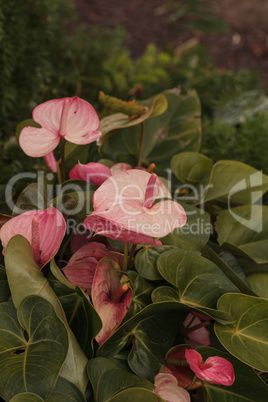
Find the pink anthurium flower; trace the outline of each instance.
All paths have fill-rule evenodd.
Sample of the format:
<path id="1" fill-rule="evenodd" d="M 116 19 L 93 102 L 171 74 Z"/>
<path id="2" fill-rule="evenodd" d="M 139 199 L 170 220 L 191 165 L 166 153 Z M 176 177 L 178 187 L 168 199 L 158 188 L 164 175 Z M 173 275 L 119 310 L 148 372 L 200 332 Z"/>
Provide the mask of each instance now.
<path id="1" fill-rule="evenodd" d="M 159 185 L 156 174 L 151 174 L 145 171 L 136 169 L 132 169 L 115 175 L 109 178 L 95 191 L 93 199 L 94 211 L 83 223 L 85 228 L 110 238 L 136 244 L 161 245 L 161 241 L 155 241 L 154 237 L 159 238 L 164 237 L 174 229 L 183 226 L 186 222 L 186 213 L 181 205 L 171 200 L 165 200 L 154 203 L 158 198 L 170 198 L 170 194 L 167 188 Z"/>
<path id="2" fill-rule="evenodd" d="M 17 234 L 24 236 L 31 244 L 34 254 L 34 259 L 36 263 L 41 268 L 54 257 L 59 249 L 65 233 L 66 227 L 66 223 L 62 215 L 58 210 L 51 206 L 50 208 L 43 210 L 35 210 L 26 212 L 11 219 L 3 225 L 0 231 L 0 236 L 2 243 L 4 252 L 8 242 L 11 238 Z"/>
<path id="3" fill-rule="evenodd" d="M 193 316 L 190 312 L 183 323 L 188 332 L 187 336 L 188 338 L 189 344 L 194 348 L 201 345 L 206 346 L 210 345 L 210 334 L 209 332 L 198 318 Z"/>
<path id="4" fill-rule="evenodd" d="M 184 389 L 178 386 L 178 384 L 177 380 L 172 374 L 166 373 L 160 373 L 155 376 L 154 381 L 155 388 L 154 391 L 156 393 L 168 402 L 190 402 L 191 400 L 189 393 Z"/>
<path id="5" fill-rule="evenodd" d="M 185 350 L 185 357 L 191 369 L 196 375 L 199 378 L 203 381 L 210 383 L 218 384 L 226 386 L 230 386 L 234 383 L 235 377 L 234 370 L 232 364 L 227 360 L 218 356 L 214 356 L 210 357 L 202 364 L 202 357 L 197 351 L 193 350 Z"/>
<path id="6" fill-rule="evenodd" d="M 187 345 L 177 345 L 172 348 L 168 353 L 165 358 L 165 363 L 161 368 L 161 372 L 168 373 L 172 374 L 177 380 L 179 387 L 185 388 L 191 385 L 191 390 L 201 386 L 202 382 L 198 379 L 192 384 L 194 377 L 194 373 L 190 368 L 186 361 L 185 356 L 185 350 L 191 347 Z"/>
<path id="7" fill-rule="evenodd" d="M 89 182 L 98 186 L 100 186 L 106 179 L 112 175 L 111 172 L 110 168 L 100 163 L 94 162 L 90 162 L 92 163 L 84 164 L 86 165 L 79 163 L 77 164 L 70 170 L 69 175 L 70 179 L 77 180 L 81 180 Z"/>
<path id="8" fill-rule="evenodd" d="M 109 251 L 104 244 L 95 242 L 90 242 L 80 248 L 73 254 L 68 263 L 62 270 L 69 281 L 75 286 L 79 286 L 84 289 L 86 289 L 88 294 L 91 295 L 91 289 L 93 280 L 98 262 L 104 257 L 108 257 L 114 260 L 121 268 L 123 265 L 123 254 L 118 253 Z"/>
<path id="9" fill-rule="evenodd" d="M 57 172 L 57 163 L 53 152 L 50 152 L 50 153 L 44 156 L 44 159 L 46 164 L 51 171 L 55 173 Z"/>
<path id="10" fill-rule="evenodd" d="M 34 109 L 32 114 L 33 120 L 41 125 L 41 128 L 31 127 L 24 127 L 20 134 L 19 141 L 21 147 L 26 154 L 33 157 L 37 157 L 46 156 L 56 148 L 62 138 L 72 143 L 79 144 L 86 144 L 94 141 L 102 134 L 97 130 L 99 126 L 99 119 L 93 107 L 87 102 L 76 96 L 71 98 L 54 99 L 41 104 Z"/>
<path id="11" fill-rule="evenodd" d="M 91 294 L 93 304 L 102 321 L 102 329 L 96 337 L 96 340 L 100 346 L 115 332 L 124 318 L 131 303 L 133 292 L 126 282 L 127 278 L 126 275 L 122 275 L 119 265 L 109 258 L 104 258 L 98 263 L 92 285 Z"/>

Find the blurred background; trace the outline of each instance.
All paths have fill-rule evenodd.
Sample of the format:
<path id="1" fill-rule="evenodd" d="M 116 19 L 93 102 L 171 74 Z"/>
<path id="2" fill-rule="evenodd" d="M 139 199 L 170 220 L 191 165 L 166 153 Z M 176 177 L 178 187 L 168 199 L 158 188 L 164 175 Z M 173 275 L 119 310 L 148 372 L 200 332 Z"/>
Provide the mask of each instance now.
<path id="1" fill-rule="evenodd" d="M 2 189 L 9 178 L 17 172 L 41 168 L 45 168 L 42 160 L 37 159 L 35 164 L 20 150 L 15 136 L 17 123 L 31 117 L 32 109 L 38 104 L 50 99 L 77 95 L 93 104 L 101 116 L 105 113 L 98 101 L 98 91 L 127 100 L 134 99 L 139 100 L 144 99 L 170 88 L 179 87 L 183 93 L 195 88 L 200 98 L 202 110 L 203 137 L 201 151 L 214 160 L 223 159 L 236 159 L 268 172 L 266 151 L 268 147 L 268 99 L 267 95 L 268 73 L 268 23 L 268 0 L 244 0 L 240 2 L 232 0 L 112 0 L 0 0 L 0 93 L 1 97 L 0 112 L 0 143 L 1 147 L 0 166 L 1 170 L 0 185 Z"/>

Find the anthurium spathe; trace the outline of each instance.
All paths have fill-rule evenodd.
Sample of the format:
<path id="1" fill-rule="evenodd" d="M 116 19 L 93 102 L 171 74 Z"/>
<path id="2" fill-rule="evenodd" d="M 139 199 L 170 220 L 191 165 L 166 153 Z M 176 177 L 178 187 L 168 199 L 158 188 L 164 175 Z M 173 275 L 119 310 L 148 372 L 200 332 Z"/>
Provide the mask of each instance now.
<path id="1" fill-rule="evenodd" d="M 208 330 L 204 327 L 210 322 L 206 321 L 202 323 L 200 319 L 189 313 L 185 320 L 184 320 L 183 324 L 187 330 L 187 336 L 189 344 L 194 348 L 201 345 L 206 346 L 210 345 L 210 334 Z"/>
<path id="2" fill-rule="evenodd" d="M 50 152 L 50 153 L 44 156 L 44 159 L 46 164 L 51 171 L 55 173 L 57 172 L 57 163 L 53 152 Z"/>
<path id="3" fill-rule="evenodd" d="M 171 200 L 165 200 L 154 203 L 158 198 L 170 198 L 170 194 L 167 188 L 159 185 L 157 175 L 149 173 L 145 171 L 136 169 L 132 169 L 114 175 L 109 178 L 95 191 L 93 199 L 94 211 L 84 222 L 84 227 L 95 232 L 106 236 L 115 239 L 136 244 L 161 245 L 161 241 L 155 241 L 154 238 L 160 238 L 165 236 L 175 228 L 183 226 L 186 222 L 186 214 L 182 206 L 176 202 Z"/>
<path id="4" fill-rule="evenodd" d="M 214 356 L 210 357 L 202 364 L 202 357 L 197 351 L 189 349 L 185 351 L 185 357 L 191 369 L 196 375 L 200 379 L 207 382 L 221 385 L 230 386 L 234 383 L 235 377 L 234 370 L 232 364 L 227 360 L 223 358 L 218 356 Z"/>
<path id="5" fill-rule="evenodd" d="M 51 206 L 50 208 L 43 210 L 35 210 L 26 212 L 11 219 L 3 225 L 0 231 L 0 238 L 2 242 L 4 252 L 8 242 L 15 235 L 19 234 L 25 237 L 31 244 L 34 254 L 34 260 L 39 266 L 41 268 L 56 255 L 57 251 L 58 251 L 66 231 L 66 223 L 62 215 L 58 210 Z"/>
<path id="6" fill-rule="evenodd" d="M 128 284 L 126 275 L 122 273 L 118 264 L 109 258 L 102 258 L 98 264 L 96 270 L 92 285 L 91 295 L 93 304 L 102 321 L 102 329 L 96 337 L 96 340 L 100 346 L 108 339 L 119 326 L 124 318 L 131 303 L 133 292 Z"/>
<path id="7" fill-rule="evenodd" d="M 166 373 L 160 373 L 155 376 L 154 381 L 155 388 L 154 391 L 156 393 L 168 402 L 190 402 L 191 400 L 189 393 L 184 389 L 178 386 L 178 384 L 177 380 L 172 374 Z"/>
<path id="8" fill-rule="evenodd" d="M 21 132 L 19 139 L 20 146 L 27 155 L 34 157 L 39 157 L 47 155 L 56 148 L 62 138 L 70 142 L 77 144 L 86 144 L 94 141 L 102 134 L 98 131 L 99 123 L 99 119 L 93 107 L 87 102 L 76 96 L 71 98 L 54 99 L 41 104 L 34 109 L 32 114 L 33 120 L 41 125 L 41 128 L 31 127 L 24 127 Z"/>
<path id="9" fill-rule="evenodd" d="M 98 262 L 104 257 L 108 257 L 114 260 L 121 268 L 123 265 L 123 254 L 118 253 L 109 251 L 104 244 L 99 243 L 95 242 L 92 242 L 85 245 L 80 248 L 73 254 L 68 263 L 62 270 L 69 281 L 75 286 L 79 286 L 84 289 L 86 289 L 88 294 L 91 295 L 91 289 L 93 280 Z"/>

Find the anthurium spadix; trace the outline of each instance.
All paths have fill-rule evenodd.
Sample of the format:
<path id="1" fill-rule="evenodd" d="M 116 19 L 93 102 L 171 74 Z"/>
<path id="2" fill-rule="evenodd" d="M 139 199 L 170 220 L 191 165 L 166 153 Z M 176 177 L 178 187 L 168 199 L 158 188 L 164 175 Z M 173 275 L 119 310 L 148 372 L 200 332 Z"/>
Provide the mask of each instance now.
<path id="1" fill-rule="evenodd" d="M 25 237 L 31 245 L 34 253 L 34 259 L 37 264 L 41 268 L 55 256 L 60 246 L 66 231 L 66 223 L 61 213 L 55 208 L 51 206 L 50 208 L 43 210 L 35 210 L 26 212 L 11 219 L 3 225 L 0 231 L 0 238 L 2 242 L 4 252 L 8 242 L 15 235 L 19 234 Z"/>
<path id="2" fill-rule="evenodd" d="M 115 332 L 124 318 L 131 303 L 133 292 L 128 284 L 126 275 L 122 273 L 118 264 L 109 258 L 102 258 L 98 264 L 96 270 L 92 285 L 91 295 L 93 304 L 102 321 L 102 329 L 96 337 L 96 340 L 100 346 Z"/>
<path id="3" fill-rule="evenodd" d="M 183 226 L 186 222 L 186 214 L 182 206 L 176 202 L 169 199 L 156 202 L 157 199 L 164 198 L 171 198 L 169 191 L 165 186 L 159 185 L 157 174 L 151 174 L 145 171 L 136 169 L 132 169 L 114 175 L 109 178 L 95 191 L 93 199 L 94 212 L 84 220 L 84 227 L 97 233 L 108 237 L 114 239 L 135 244 L 162 245 L 161 241 L 153 239 L 163 237 L 176 228 Z"/>
<path id="4" fill-rule="evenodd" d="M 96 140 L 102 134 L 98 131 L 99 123 L 99 119 L 93 107 L 87 102 L 76 96 L 71 98 L 54 99 L 41 104 L 34 109 L 32 114 L 33 120 L 41 125 L 41 128 L 31 127 L 24 127 L 21 132 L 19 139 L 20 146 L 27 155 L 34 157 L 39 157 L 47 155 L 56 148 L 62 138 L 72 143 L 79 144 L 87 144 Z"/>
<path id="5" fill-rule="evenodd" d="M 109 251 L 104 244 L 95 242 L 90 242 L 80 248 L 73 254 L 68 263 L 62 270 L 69 281 L 75 286 L 79 286 L 83 289 L 85 289 L 90 296 L 91 290 L 93 280 L 98 262 L 104 257 L 108 257 L 112 259 L 117 262 L 120 267 L 124 266 L 123 265 L 123 254 L 115 252 Z"/>

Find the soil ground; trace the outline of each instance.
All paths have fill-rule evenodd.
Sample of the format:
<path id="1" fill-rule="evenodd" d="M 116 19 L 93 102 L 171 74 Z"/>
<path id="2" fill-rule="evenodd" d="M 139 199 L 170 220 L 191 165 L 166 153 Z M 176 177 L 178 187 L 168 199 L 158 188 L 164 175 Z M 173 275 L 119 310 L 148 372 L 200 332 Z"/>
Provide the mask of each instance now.
<path id="1" fill-rule="evenodd" d="M 216 6 L 216 14 L 223 18 L 229 27 L 229 32 L 225 33 L 205 35 L 198 32 L 191 32 L 183 30 L 180 20 L 170 23 L 169 17 L 172 13 L 168 6 L 170 0 L 74 0 L 75 6 L 78 16 L 78 22 L 90 27 L 97 24 L 105 29 L 110 29 L 119 24 L 125 28 L 127 35 L 126 45 L 134 58 L 141 56 L 149 43 L 155 43 L 160 49 L 170 42 L 176 47 L 193 37 L 197 38 L 200 42 L 206 44 L 215 62 L 219 68 L 238 69 L 250 69 L 259 71 L 264 91 L 268 86 L 268 0 L 207 0 Z M 173 0 L 172 2 L 180 5 L 181 0 Z"/>

